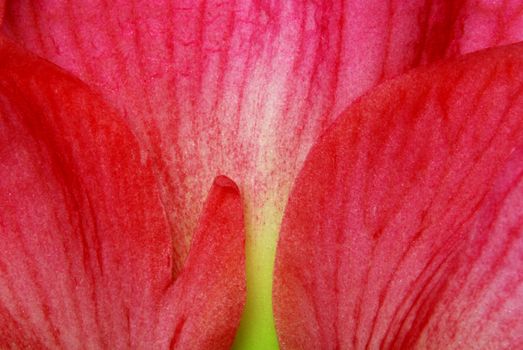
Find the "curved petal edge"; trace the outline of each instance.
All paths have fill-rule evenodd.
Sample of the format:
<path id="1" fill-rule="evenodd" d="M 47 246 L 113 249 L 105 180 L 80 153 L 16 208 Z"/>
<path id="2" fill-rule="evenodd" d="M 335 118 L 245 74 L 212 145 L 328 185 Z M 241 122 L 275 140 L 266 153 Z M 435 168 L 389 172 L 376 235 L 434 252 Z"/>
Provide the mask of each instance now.
<path id="1" fill-rule="evenodd" d="M 227 348 L 236 332 L 245 297 L 242 202 L 238 190 L 230 180 L 220 177 L 215 182 L 184 268 L 178 274 L 173 266 L 173 246 L 186 243 L 173 241 L 171 228 L 164 209 L 154 167 L 147 160 L 135 137 L 123 120 L 96 94 L 78 80 L 45 61 L 28 54 L 5 39 L 0 38 L 0 208 L 0 348 L 186 348 L 213 343 L 219 348 Z"/>
<path id="2" fill-rule="evenodd" d="M 291 349 L 344 348 L 403 348 L 416 345 L 425 348 L 445 348 L 463 345 L 475 339 L 494 348 L 516 346 L 522 342 L 521 318 L 523 314 L 521 268 L 521 231 L 518 225 L 521 213 L 519 181 L 507 181 L 514 194 L 492 207 L 494 185 L 503 172 L 510 157 L 523 142 L 523 43 L 483 51 L 415 71 L 378 87 L 351 106 L 313 148 L 296 182 L 285 213 L 277 250 L 273 299 L 278 336 L 282 347 Z M 485 317 L 484 306 L 491 308 L 495 314 Z"/>

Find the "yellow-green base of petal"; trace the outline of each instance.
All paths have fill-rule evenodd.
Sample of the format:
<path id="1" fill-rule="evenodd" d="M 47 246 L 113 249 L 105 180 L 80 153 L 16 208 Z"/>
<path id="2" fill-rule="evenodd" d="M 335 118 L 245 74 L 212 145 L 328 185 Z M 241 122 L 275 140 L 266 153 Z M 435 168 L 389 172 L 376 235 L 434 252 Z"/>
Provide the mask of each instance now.
<path id="1" fill-rule="evenodd" d="M 272 286 L 275 251 L 282 217 L 282 209 L 278 209 L 272 202 L 268 201 L 263 207 L 255 211 L 254 215 L 246 218 L 246 262 L 247 284 L 247 301 L 238 332 L 233 346 L 234 350 L 268 350 L 279 349 L 274 323 L 272 304 Z"/>

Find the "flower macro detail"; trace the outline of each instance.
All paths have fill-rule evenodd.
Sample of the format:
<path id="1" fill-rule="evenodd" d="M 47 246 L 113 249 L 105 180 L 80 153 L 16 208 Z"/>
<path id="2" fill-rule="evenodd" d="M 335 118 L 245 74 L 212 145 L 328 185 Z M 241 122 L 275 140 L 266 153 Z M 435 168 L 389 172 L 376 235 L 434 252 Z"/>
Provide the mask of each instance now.
<path id="1" fill-rule="evenodd" d="M 347 0 L 124 0 L 106 1 L 0 0 L 0 348 L 164 348 L 193 349 L 422 348 L 517 348 L 521 343 L 521 252 L 519 175 L 522 141 L 521 71 L 523 30 L 523 5 L 520 0 L 409 0 L 405 1 Z"/>

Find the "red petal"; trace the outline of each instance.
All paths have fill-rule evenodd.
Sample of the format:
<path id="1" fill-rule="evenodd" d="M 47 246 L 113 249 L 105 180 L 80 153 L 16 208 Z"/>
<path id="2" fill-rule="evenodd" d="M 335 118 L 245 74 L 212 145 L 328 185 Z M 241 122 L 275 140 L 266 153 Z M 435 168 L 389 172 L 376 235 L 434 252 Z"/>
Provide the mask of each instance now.
<path id="1" fill-rule="evenodd" d="M 364 92 L 386 79 L 402 73 L 416 66 L 467 50 L 493 44 L 523 38 L 517 29 L 523 27 L 514 7 L 477 7 L 476 1 L 423 1 L 342 0 L 298 1 L 211 0 L 155 1 L 144 0 L 86 1 L 73 2 L 19 0 L 8 2 L 3 32 L 29 49 L 70 71 L 95 88 L 124 116 L 158 169 L 156 173 L 162 184 L 162 197 L 176 241 L 174 270 L 181 269 L 209 182 L 218 174 L 224 173 L 236 180 L 245 191 L 249 239 L 247 249 L 253 278 L 251 286 L 252 300 L 260 300 L 263 304 L 252 308 L 269 311 L 270 307 L 270 284 L 275 242 L 287 193 L 312 143 L 339 113 Z M 253 342 L 259 341 L 260 328 L 253 330 Z M 497 23 L 511 26 L 496 28 Z M 259 316 L 270 321 L 271 315 Z M 478 26 L 483 20 L 488 26 Z"/>
<path id="2" fill-rule="evenodd" d="M 0 0 L 0 26 L 2 25 L 4 13 L 5 7 L 5 0 Z"/>
<path id="3" fill-rule="evenodd" d="M 8 2 L 3 32 L 37 54 L 72 72 L 100 92 L 126 119 L 149 157 L 154 161 L 164 203 L 176 242 L 174 268 L 178 272 L 182 267 L 208 185 L 217 174 L 226 174 L 237 181 L 246 194 L 249 269 L 252 273 L 251 300 L 263 302 L 253 309 L 270 310 L 270 285 L 275 241 L 287 193 L 313 141 L 347 105 L 370 88 L 413 67 L 470 49 L 523 38 L 517 29 L 521 27 L 521 19 L 512 5 L 478 7 L 476 1 L 418 0 L 399 1 L 365 0 L 274 1 L 234 0 L 144 0 L 84 1 L 19 0 Z M 252 330 L 253 342 L 258 343 L 260 328 Z M 272 315 L 262 315 L 262 319 L 271 321 Z"/>
<path id="4" fill-rule="evenodd" d="M 114 111 L 80 82 L 41 60 L 29 56 L 0 38 L 0 230 L 2 237 L 0 260 L 0 347 L 41 348 L 166 348 L 170 339 L 183 340 L 190 336 L 195 343 L 206 344 L 212 341 L 225 348 L 232 340 L 245 297 L 242 217 L 239 195 L 229 182 L 221 179 L 211 192 L 209 202 L 186 265 L 179 279 L 173 282 L 173 263 L 171 234 L 151 165 L 144 157 L 135 138 Z M 202 305 L 221 314 L 221 318 L 194 308 Z M 207 332 L 195 332 L 194 323 L 207 325 Z"/>
<path id="5" fill-rule="evenodd" d="M 341 1 L 288 1 L 265 3 L 257 1 L 161 1 L 135 0 L 66 2 L 21 0 L 9 2 L 4 32 L 34 52 L 69 70 L 97 89 L 124 115 L 145 146 L 169 171 L 160 173 L 164 183 L 163 197 L 172 225 L 177 229 L 175 239 L 188 244 L 177 253 L 184 257 L 208 184 L 217 173 L 225 173 L 239 181 L 242 187 L 254 189 L 248 198 L 274 196 L 280 187 L 289 187 L 311 144 L 326 126 L 352 101 L 373 86 L 423 63 L 500 43 L 523 40 L 523 20 L 516 5 L 505 2 L 501 5 L 478 5 L 477 1 L 454 2 L 413 0 L 390 2 L 379 0 Z M 182 187 L 184 196 L 176 196 L 170 192 Z M 179 217 L 192 218 L 182 226 L 178 225 Z"/>
<path id="6" fill-rule="evenodd" d="M 419 318 L 403 320 L 401 331 L 404 335 L 403 345 L 400 341 L 393 343 L 396 347 L 419 347 L 437 349 L 449 348 L 514 349 L 523 347 L 523 225 L 523 153 L 521 149 L 514 155 L 477 212 L 476 218 L 469 236 L 460 248 L 455 250 L 455 254 L 433 279 L 415 305 Z"/>
<path id="7" fill-rule="evenodd" d="M 170 292 L 168 300 L 170 303 L 164 305 L 161 316 L 164 324 L 172 326 L 176 325 L 177 338 L 173 338 L 170 343 L 180 349 L 229 349 L 233 341 L 245 301 L 245 275 L 244 252 L 243 220 L 242 213 L 243 209 L 238 188 L 230 179 L 221 176 L 216 179 L 209 195 L 199 227 L 194 236 L 190 251 L 183 271 Z M 158 338 L 166 339 L 165 333 Z M 167 334 L 171 334 L 172 327 Z"/>
<path id="8" fill-rule="evenodd" d="M 404 348 L 416 343 L 422 347 L 428 344 L 445 348 L 456 339 L 449 336 L 447 326 L 443 329 L 446 303 L 462 313 L 450 315 L 455 324 L 471 333 L 470 327 L 476 316 L 484 314 L 483 305 L 499 304 L 496 314 L 476 327 L 487 327 L 480 340 L 503 346 L 502 338 L 515 347 L 521 340 L 521 324 L 501 320 L 521 320 L 523 305 L 521 297 L 521 267 L 513 259 L 521 259 L 521 231 L 510 228 L 522 211 L 517 203 L 520 185 L 510 182 L 517 198 L 506 200 L 504 209 L 494 213 L 487 194 L 515 147 L 523 143 L 523 44 L 481 52 L 415 72 L 377 88 L 350 108 L 312 150 L 296 183 L 287 207 L 277 252 L 274 300 L 277 327 L 281 345 L 285 348 Z M 492 236 L 485 249 L 486 254 L 497 254 L 500 266 L 495 266 L 496 258 L 480 256 L 481 238 L 474 230 L 479 230 Z M 495 226 L 476 227 L 477 220 L 498 220 Z M 512 245 L 503 248 L 508 236 L 514 236 Z M 469 293 L 476 286 L 483 288 L 477 294 Z M 464 291 L 463 296 L 457 293 L 456 288 Z M 448 273 L 461 264 L 460 270 Z M 499 298 L 507 294 L 511 299 Z"/>

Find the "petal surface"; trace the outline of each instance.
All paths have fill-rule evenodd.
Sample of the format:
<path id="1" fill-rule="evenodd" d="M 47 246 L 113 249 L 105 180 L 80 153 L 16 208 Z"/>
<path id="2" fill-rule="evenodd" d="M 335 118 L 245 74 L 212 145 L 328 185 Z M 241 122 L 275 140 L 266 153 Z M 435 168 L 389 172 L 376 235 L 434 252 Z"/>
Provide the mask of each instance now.
<path id="1" fill-rule="evenodd" d="M 459 2 L 455 5 L 458 9 L 455 25 L 453 29 L 454 33 L 446 55 L 448 57 L 492 47 L 514 43 L 523 40 L 523 3 L 518 0 L 499 1 L 491 0 L 474 0 L 472 1 L 463 1 Z"/>
<path id="2" fill-rule="evenodd" d="M 267 1 L 209 0 L 158 1 L 134 0 L 65 2 L 48 0 L 7 1 L 5 21 L 1 31 L 28 49 L 73 73 L 101 93 L 125 118 L 138 138 L 147 158 L 152 160 L 174 238 L 174 270 L 182 268 L 209 184 L 217 174 L 226 174 L 238 182 L 246 197 L 248 275 L 252 276 L 247 310 L 249 323 L 265 324 L 251 328 L 249 347 L 260 346 L 260 338 L 272 338 L 271 346 L 277 346 L 271 322 L 270 290 L 275 243 L 288 191 L 312 143 L 345 107 L 375 85 L 421 64 L 490 46 L 522 39 L 519 2 L 461 1 L 389 1 L 375 0 Z"/>
<path id="3" fill-rule="evenodd" d="M 269 192 L 277 191 L 279 185 L 289 186 L 311 144 L 330 122 L 352 102 L 373 86 L 422 64 L 492 46 L 523 40 L 523 19 L 520 1 L 425 1 L 413 0 L 398 2 L 368 1 L 276 1 L 271 3 L 255 1 L 112 1 L 93 1 L 76 4 L 66 2 L 25 0 L 8 2 L 3 32 L 32 51 L 66 69 L 97 89 L 123 114 L 151 156 L 170 170 L 165 175 L 165 201 L 173 221 L 178 220 L 177 212 L 188 212 L 193 219 L 179 234 L 189 243 L 186 233 L 193 231 L 208 184 L 217 173 L 225 173 L 256 190 L 249 196 L 261 195 L 263 204 Z M 185 188 L 188 197 L 170 196 L 170 191 L 181 186 Z"/>
<path id="4" fill-rule="evenodd" d="M 523 268 L 521 264 L 523 257 L 523 154 L 520 148 L 509 162 L 478 210 L 471 232 L 459 250 L 459 255 L 449 260 L 422 295 L 415 307 L 419 316 L 415 319 L 404 319 L 401 332 L 405 335 L 392 344 L 395 348 L 408 347 L 431 349 L 454 348 L 507 349 L 521 348 L 523 344 L 523 306 Z"/>
<path id="5" fill-rule="evenodd" d="M 521 274 L 520 183 L 501 175 L 512 153 L 523 141 L 523 44 L 484 51 L 415 71 L 380 86 L 351 106 L 313 148 L 295 185 L 286 210 L 276 256 L 274 294 L 275 315 L 280 345 L 288 349 L 351 348 L 460 348 L 460 344 L 480 339 L 483 344 L 517 347 L 521 341 L 522 293 Z M 510 198 L 499 198 L 499 192 L 511 190 Z M 502 185 L 493 185 L 499 176 Z"/>
<path id="6" fill-rule="evenodd" d="M 29 55 L 0 37 L 0 208 L 0 348 L 90 348 L 105 349 L 150 348 L 186 348 L 188 337 L 197 348 L 229 348 L 239 322 L 245 296 L 242 205 L 238 190 L 230 180 L 219 176 L 212 189 L 185 265 L 179 274 L 173 267 L 173 244 L 168 220 L 151 163 L 144 155 L 136 138 L 122 119 L 104 101 L 81 82 L 47 62 Z M 201 324 L 207 324 L 205 333 L 200 330 Z"/>
<path id="7" fill-rule="evenodd" d="M 1 1 L 0 2 L 0 25 L 2 24 L 4 13 L 5 5 L 5 1 L 3 0 Z"/>

